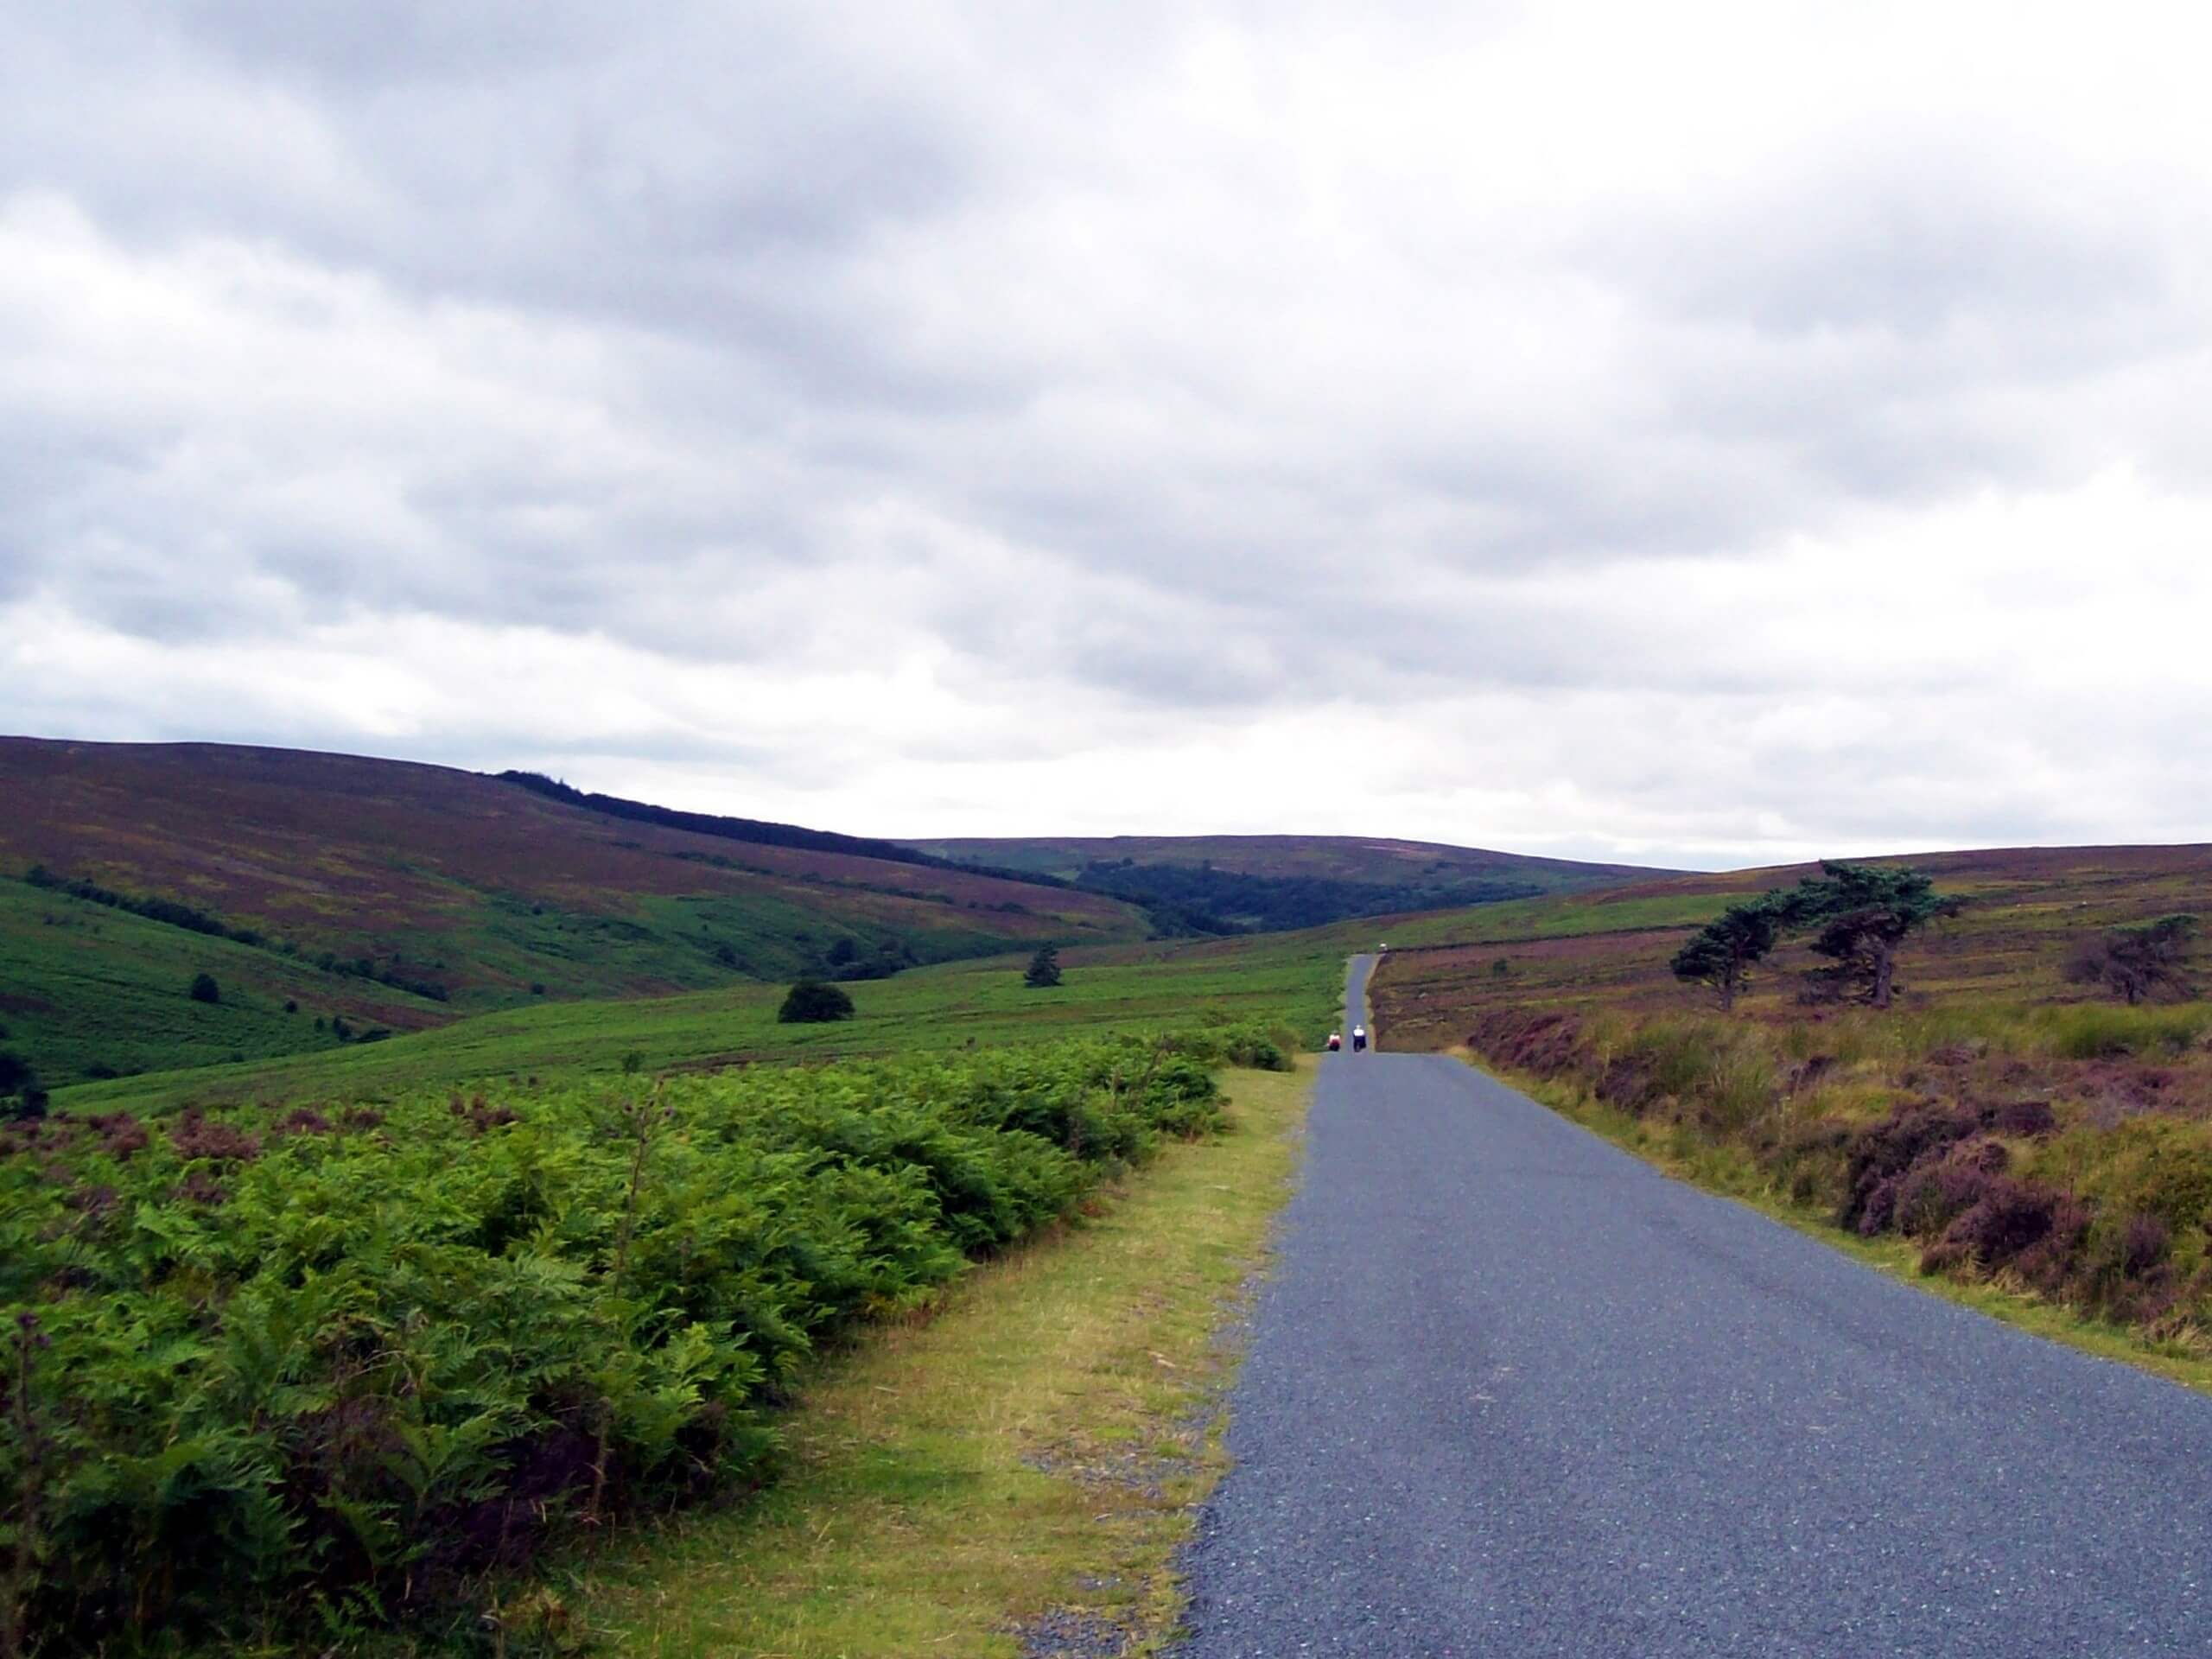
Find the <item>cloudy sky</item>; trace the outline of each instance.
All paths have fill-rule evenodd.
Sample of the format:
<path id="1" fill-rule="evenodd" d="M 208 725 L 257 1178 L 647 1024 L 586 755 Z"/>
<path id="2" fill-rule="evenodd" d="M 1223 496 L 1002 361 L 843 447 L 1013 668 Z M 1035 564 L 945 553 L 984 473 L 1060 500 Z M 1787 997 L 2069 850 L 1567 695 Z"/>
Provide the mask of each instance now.
<path id="1" fill-rule="evenodd" d="M 555 772 L 593 788 L 874 834 L 1344 831 L 1706 866 L 1941 845 L 2212 839 L 2212 15 L 2188 3 L 698 3 L 580 0 L 0 0 L 0 730 L 86 738 L 236 740 Z"/>

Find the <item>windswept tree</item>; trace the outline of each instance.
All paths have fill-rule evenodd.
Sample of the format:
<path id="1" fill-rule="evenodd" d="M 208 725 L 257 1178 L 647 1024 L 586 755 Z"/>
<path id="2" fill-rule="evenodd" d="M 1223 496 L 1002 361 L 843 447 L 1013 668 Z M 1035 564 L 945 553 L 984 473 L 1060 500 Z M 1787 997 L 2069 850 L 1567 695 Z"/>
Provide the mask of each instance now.
<path id="1" fill-rule="evenodd" d="M 1670 964 L 1673 974 L 1683 982 L 1706 985 L 1713 991 L 1723 1011 L 1731 1010 L 1753 966 L 1772 950 L 1781 936 L 1783 916 L 1771 895 L 1730 907 L 1692 937 L 1677 952 Z"/>
<path id="2" fill-rule="evenodd" d="M 1908 867 L 1883 868 L 1823 861 L 1821 877 L 1807 879 L 1774 900 L 1784 931 L 1818 927 L 1810 949 L 1829 963 L 1807 976 L 1815 993 L 1826 999 L 1860 1001 L 1879 1010 L 1891 1007 L 1897 987 L 1895 958 L 1901 945 L 1929 921 L 1958 912 L 1964 900 L 1936 893 L 1931 876 Z"/>
<path id="3" fill-rule="evenodd" d="M 2158 995 L 2188 997 L 2194 988 L 2185 971 L 2187 952 L 2198 931 L 2198 919 L 2194 914 L 2177 913 L 2143 925 L 2115 928 L 2076 945 L 2063 970 L 2069 982 L 2094 985 L 2132 1005 Z"/>
<path id="4" fill-rule="evenodd" d="M 1048 942 L 1039 946 L 1025 972 L 1024 977 L 1025 984 L 1031 988 L 1046 988 L 1058 986 L 1062 982 L 1062 973 L 1058 963 L 1056 946 Z"/>

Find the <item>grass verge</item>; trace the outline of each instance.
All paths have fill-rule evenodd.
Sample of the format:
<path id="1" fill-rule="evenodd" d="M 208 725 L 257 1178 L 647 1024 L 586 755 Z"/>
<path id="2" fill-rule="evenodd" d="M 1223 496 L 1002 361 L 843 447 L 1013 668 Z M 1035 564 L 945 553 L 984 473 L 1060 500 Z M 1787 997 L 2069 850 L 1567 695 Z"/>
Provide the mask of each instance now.
<path id="1" fill-rule="evenodd" d="M 1548 1079 L 1494 1065 L 1461 1047 L 1449 1051 L 1669 1175 L 1753 1209 L 1916 1288 L 2096 1357 L 2133 1365 L 2200 1392 L 2212 1395 L 2212 1354 L 2193 1336 L 2157 1340 L 2122 1325 L 2088 1317 L 2004 1276 L 1967 1281 L 1921 1272 L 1921 1245 L 1893 1235 L 1865 1239 L 1834 1225 L 1826 1210 L 1791 1199 L 1743 1150 L 1707 1139 L 1686 1126 L 1666 1120 L 1638 1118 L 1606 1104 L 1571 1082 Z"/>
<path id="2" fill-rule="evenodd" d="M 580 1563 L 512 1611 L 517 1636 L 537 1626 L 624 1656 L 842 1659 L 946 1653 L 972 1659 L 1095 1651 L 1109 1631 L 1126 1637 L 1129 1654 L 1156 1652 L 1180 1611 L 1170 1563 L 1222 1466 L 1217 1404 L 1235 1359 L 1217 1332 L 1263 1255 L 1270 1219 L 1288 1192 L 1311 1071 L 1291 1075 L 1236 1072 L 1227 1079 L 1236 1132 L 1212 1143 L 1172 1147 L 1090 1219 L 978 1269 L 928 1318 L 870 1336 L 856 1351 L 825 1363 L 786 1422 L 784 1466 L 773 1485 L 723 1514 L 683 1518 Z"/>

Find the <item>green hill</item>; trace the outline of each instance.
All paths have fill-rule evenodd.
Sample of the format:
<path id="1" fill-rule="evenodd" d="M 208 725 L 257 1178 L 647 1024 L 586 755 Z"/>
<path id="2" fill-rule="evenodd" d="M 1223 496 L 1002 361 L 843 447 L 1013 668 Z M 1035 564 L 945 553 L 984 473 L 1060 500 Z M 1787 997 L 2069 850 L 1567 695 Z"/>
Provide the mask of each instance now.
<path id="1" fill-rule="evenodd" d="M 99 1075 L 336 1047 L 340 1032 L 408 1031 L 543 998 L 631 998 L 824 972 L 848 978 L 1027 948 L 1142 939 L 1148 927 L 1141 909 L 1116 898 L 810 845 L 784 845 L 612 816 L 498 779 L 439 766 L 347 756 L 213 745 L 118 745 L 0 739 L 0 1044 L 29 1058 L 50 1087 Z M 188 988 L 201 972 L 218 982 L 218 1001 L 194 1001 Z"/>

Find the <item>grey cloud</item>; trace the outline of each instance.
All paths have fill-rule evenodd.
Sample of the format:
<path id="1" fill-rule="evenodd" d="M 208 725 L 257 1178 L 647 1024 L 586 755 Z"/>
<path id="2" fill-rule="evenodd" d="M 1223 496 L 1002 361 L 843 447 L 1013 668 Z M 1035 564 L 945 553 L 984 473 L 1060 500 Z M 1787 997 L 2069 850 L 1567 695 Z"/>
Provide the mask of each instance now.
<path id="1" fill-rule="evenodd" d="M 1131 720 L 1262 719 L 1346 702 L 1404 719 L 1457 697 L 1602 691 L 1756 709 L 1855 688 L 1851 656 L 1769 645 L 1751 608 L 1659 604 L 1647 575 L 1691 563 L 1751 588 L 1793 539 L 1848 537 L 1987 493 L 2066 489 L 2120 461 L 2186 493 L 2212 480 L 2212 454 L 2188 435 L 2207 353 L 2202 235 L 2110 164 L 1964 124 L 1851 144 L 1782 142 L 1672 199 L 1484 207 L 1484 173 L 1534 162 L 1471 154 L 1466 201 L 1420 190 L 1450 156 L 1315 156 L 1295 75 L 1268 79 L 1272 41 L 1339 25 L 1331 8 L 955 6 L 911 15 L 867 6 L 679 5 L 636 17 L 585 4 L 86 4 L 29 10 L 0 68 L 0 209 L 36 195 L 79 212 L 106 256 L 188 285 L 265 353 L 238 372 L 76 359 L 54 346 L 62 391 L 0 363 L 0 604 L 38 592 L 123 632 L 172 644 L 276 637 L 354 616 L 423 616 L 613 639 L 673 669 L 875 667 L 923 658 L 960 695 Z M 1974 823 L 1971 794 L 2057 817 L 2032 787 L 1990 795 L 1970 749 L 1925 764 L 1894 731 L 1754 776 L 1692 730 L 1641 771 L 1607 772 L 1597 728 L 1560 753 L 1654 817 L 1695 772 L 1738 792 L 1713 823 L 1682 810 L 1682 831 L 1747 842 L 1758 811 L 1791 810 L 1845 832 Z M 1483 46 L 1541 10 L 1499 5 L 1447 29 L 1410 6 L 1361 43 L 1379 58 Z M 1937 652 L 1881 671 L 1891 700 L 1964 696 L 1993 671 Z M 1861 809 L 1849 787 L 1888 766 L 1922 805 Z M 715 764 L 706 740 L 637 754 L 669 765 Z M 1008 755 L 1089 739 L 1053 724 Z M 210 246 L 265 272 L 209 275 Z M 797 765 L 737 746 L 733 769 Z"/>

